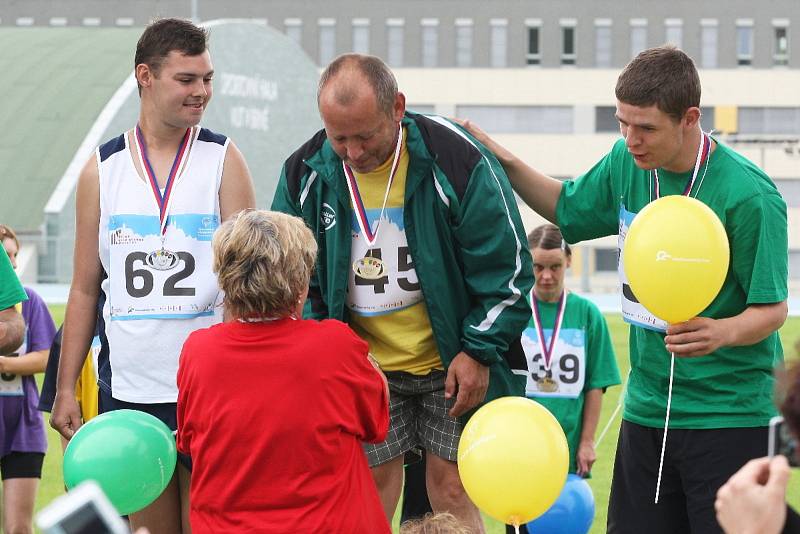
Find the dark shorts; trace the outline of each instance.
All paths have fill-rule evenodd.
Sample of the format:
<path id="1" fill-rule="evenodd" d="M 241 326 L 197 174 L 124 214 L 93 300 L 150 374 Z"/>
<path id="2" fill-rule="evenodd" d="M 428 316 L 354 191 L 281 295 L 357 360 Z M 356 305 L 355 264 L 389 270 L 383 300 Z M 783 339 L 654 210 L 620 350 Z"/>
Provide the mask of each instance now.
<path id="1" fill-rule="evenodd" d="M 641 533 L 656 534 L 691 534 L 721 533 L 714 508 L 717 490 L 748 460 L 767 455 L 768 427 L 710 429 L 696 430 L 670 429 L 668 433 L 659 500 L 658 504 L 654 503 L 663 433 L 663 429 L 645 427 L 623 420 L 618 441 L 608 514 L 607 532 L 613 534 Z"/>
<path id="2" fill-rule="evenodd" d="M 404 372 L 386 372 L 390 393 L 390 422 L 387 438 L 383 443 L 363 445 L 370 467 L 381 465 L 410 451 L 421 449 L 455 463 L 462 426 L 458 419 L 450 416 L 448 412 L 455 402 L 455 398 L 444 399 L 444 385 L 446 373 L 440 370 L 435 370 L 427 375 L 415 375 Z"/>
<path id="3" fill-rule="evenodd" d="M 29 452 L 19 452 L 13 451 L 0 459 L 0 478 L 3 480 L 15 478 L 41 478 L 42 469 L 45 453 Z"/>
<path id="4" fill-rule="evenodd" d="M 170 430 L 174 432 L 177 428 L 177 403 L 171 403 L 143 404 L 125 402 L 114 398 L 102 389 L 104 388 L 99 388 L 98 397 L 98 413 L 102 414 L 107 412 L 124 409 L 138 410 L 152 415 L 160 420 L 167 425 Z M 178 461 L 191 472 L 192 466 L 191 457 L 182 453 L 178 452 Z"/>

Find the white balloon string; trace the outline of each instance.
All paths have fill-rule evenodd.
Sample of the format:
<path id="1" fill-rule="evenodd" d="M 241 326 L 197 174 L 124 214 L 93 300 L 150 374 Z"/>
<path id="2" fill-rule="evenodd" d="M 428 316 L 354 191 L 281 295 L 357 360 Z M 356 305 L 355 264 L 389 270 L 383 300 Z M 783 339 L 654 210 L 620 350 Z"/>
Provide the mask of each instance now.
<path id="1" fill-rule="evenodd" d="M 611 415 L 608 421 L 603 429 L 600 434 L 596 442 L 595 448 L 598 449 L 604 438 L 622 407 L 624 403 L 624 399 L 626 392 L 627 385 L 629 381 L 630 370 L 623 385 L 619 396 L 617 405 L 614 411 Z"/>
<path id="2" fill-rule="evenodd" d="M 662 442 L 662 446 L 659 465 L 657 483 L 655 495 L 655 504 L 658 504 L 659 498 L 663 466 L 669 421 L 673 383 L 675 357 L 674 353 L 671 353 L 670 375 L 667 402 L 664 433 Z"/>
<path id="3" fill-rule="evenodd" d="M 599 448 L 605 436 L 610 428 L 621 408 L 623 404 L 619 403 L 610 417 L 608 421 L 597 440 L 595 447 Z"/>
<path id="4" fill-rule="evenodd" d="M 513 526 L 514 526 L 515 532 L 516 534 L 520 534 L 519 526 L 520 525 L 515 523 Z"/>

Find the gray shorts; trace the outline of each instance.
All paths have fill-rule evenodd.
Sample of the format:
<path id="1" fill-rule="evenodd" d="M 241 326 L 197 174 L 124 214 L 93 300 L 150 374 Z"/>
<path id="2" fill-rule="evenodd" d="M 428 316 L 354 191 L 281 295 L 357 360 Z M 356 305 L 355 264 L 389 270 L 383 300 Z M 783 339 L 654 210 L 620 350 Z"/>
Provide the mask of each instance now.
<path id="1" fill-rule="evenodd" d="M 403 372 L 386 372 L 390 393 L 390 423 L 387 438 L 383 443 L 363 445 L 370 467 L 381 465 L 410 451 L 421 449 L 447 460 L 456 462 L 458 444 L 462 430 L 462 426 L 458 419 L 447 415 L 455 402 L 455 398 L 446 400 L 444 396 L 445 371 L 435 370 L 427 375 L 415 375 Z"/>

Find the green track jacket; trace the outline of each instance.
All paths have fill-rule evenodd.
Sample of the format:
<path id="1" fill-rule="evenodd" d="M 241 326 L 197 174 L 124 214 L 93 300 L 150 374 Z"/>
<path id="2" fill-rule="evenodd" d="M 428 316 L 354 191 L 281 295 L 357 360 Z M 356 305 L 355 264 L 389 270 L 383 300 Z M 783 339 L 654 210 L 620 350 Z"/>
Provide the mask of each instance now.
<path id="1" fill-rule="evenodd" d="M 410 158 L 406 182 L 404 217 L 407 239 L 444 369 L 461 350 L 490 368 L 490 384 L 485 401 L 508 395 L 523 395 L 527 369 L 519 338 L 531 315 L 526 297 L 533 285 L 532 262 L 515 198 L 502 167 L 491 153 L 457 126 L 441 118 L 407 113 L 402 122 L 407 129 L 407 146 Z M 316 270 L 312 277 L 304 314 L 308 318 L 333 318 L 347 322 L 348 312 L 345 302 L 351 259 L 351 231 L 352 209 L 341 161 L 327 141 L 325 131 L 321 130 L 286 160 L 271 209 L 302 217 L 316 236 L 319 248 Z"/>

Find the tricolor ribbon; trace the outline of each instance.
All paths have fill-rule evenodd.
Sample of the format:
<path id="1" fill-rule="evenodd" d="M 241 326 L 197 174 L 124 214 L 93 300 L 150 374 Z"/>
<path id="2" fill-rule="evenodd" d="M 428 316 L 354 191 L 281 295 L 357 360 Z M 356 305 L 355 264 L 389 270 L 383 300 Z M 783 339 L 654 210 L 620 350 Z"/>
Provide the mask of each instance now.
<path id="1" fill-rule="evenodd" d="M 160 190 L 155 173 L 148 157 L 146 145 L 144 138 L 138 123 L 135 129 L 135 137 L 137 142 L 140 164 L 147 177 L 159 208 L 160 231 L 163 240 L 166 230 L 166 226 L 173 187 L 175 179 L 180 173 L 187 160 L 188 151 L 187 149 L 191 131 L 191 127 L 187 129 L 179 145 L 171 168 L 166 183 L 163 195 Z"/>
<path id="2" fill-rule="evenodd" d="M 710 137 L 707 134 L 703 133 L 703 140 L 699 146 L 696 160 L 692 176 L 685 187 L 682 195 L 689 196 L 693 188 L 701 166 L 706 160 L 710 151 L 711 143 Z M 660 199 L 660 189 L 658 169 L 653 170 L 655 186 L 655 198 Z"/>
<path id="3" fill-rule="evenodd" d="M 534 323 L 541 346 L 545 362 L 545 370 L 550 370 L 552 356 L 556 341 L 559 335 L 566 306 L 566 290 L 563 290 L 559 299 L 556 317 L 550 341 L 546 342 L 539 309 L 538 300 L 533 290 L 531 292 L 531 299 L 533 310 L 533 317 Z"/>
<path id="4" fill-rule="evenodd" d="M 391 168 L 380 214 L 374 232 L 372 230 L 369 223 L 365 207 L 359 191 L 357 181 L 353 172 L 347 164 L 342 161 L 343 168 L 347 179 L 347 183 L 351 201 L 356 212 L 356 217 L 363 236 L 369 247 L 375 243 L 384 213 L 392 183 L 395 177 L 399 163 L 402 144 L 402 134 L 403 130 L 400 126 Z"/>

